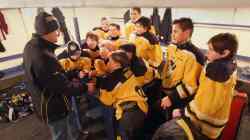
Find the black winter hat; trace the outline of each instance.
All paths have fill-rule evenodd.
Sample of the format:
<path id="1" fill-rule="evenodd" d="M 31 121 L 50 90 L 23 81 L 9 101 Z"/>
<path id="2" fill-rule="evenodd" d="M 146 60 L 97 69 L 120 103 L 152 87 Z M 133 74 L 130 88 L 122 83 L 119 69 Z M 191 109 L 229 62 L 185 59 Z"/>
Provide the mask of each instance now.
<path id="1" fill-rule="evenodd" d="M 75 42 L 75 41 L 71 41 L 67 43 L 67 47 L 69 55 L 70 56 L 74 55 L 77 51 L 81 51 L 79 46 L 78 43 Z"/>
<path id="2" fill-rule="evenodd" d="M 36 33 L 40 35 L 44 35 L 52 32 L 60 28 L 60 26 L 58 20 L 52 15 L 46 12 L 40 12 L 35 18 L 35 29 Z"/>

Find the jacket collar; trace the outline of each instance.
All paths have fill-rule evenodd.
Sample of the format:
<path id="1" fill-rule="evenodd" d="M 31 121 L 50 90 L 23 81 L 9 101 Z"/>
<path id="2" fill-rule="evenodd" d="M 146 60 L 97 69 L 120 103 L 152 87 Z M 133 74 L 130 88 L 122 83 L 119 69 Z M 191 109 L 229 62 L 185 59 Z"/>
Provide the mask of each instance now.
<path id="1" fill-rule="evenodd" d="M 111 37 L 110 35 L 109 39 L 112 41 L 115 41 L 119 39 L 120 37 L 119 36 L 115 37 Z"/>
<path id="2" fill-rule="evenodd" d="M 177 48 L 182 49 L 187 49 L 187 47 L 191 46 L 192 42 L 191 44 L 191 41 L 186 41 L 188 42 L 185 42 L 181 44 L 175 44 L 175 43 L 173 44 L 177 46 Z"/>
<path id="3" fill-rule="evenodd" d="M 141 34 L 137 34 L 137 36 L 141 36 L 147 39 L 150 43 L 150 44 L 154 45 L 159 43 L 158 39 L 155 37 L 157 36 L 155 36 L 151 33 L 148 31 L 146 32 L 145 32 Z"/>
<path id="4" fill-rule="evenodd" d="M 41 42 L 39 43 L 43 43 L 39 46 L 49 50 L 54 51 L 55 51 L 55 48 L 56 50 L 59 46 L 60 48 L 60 46 L 54 43 L 48 41 L 44 39 L 39 35 L 37 34 L 33 34 L 32 37 L 33 38 L 37 39 Z"/>

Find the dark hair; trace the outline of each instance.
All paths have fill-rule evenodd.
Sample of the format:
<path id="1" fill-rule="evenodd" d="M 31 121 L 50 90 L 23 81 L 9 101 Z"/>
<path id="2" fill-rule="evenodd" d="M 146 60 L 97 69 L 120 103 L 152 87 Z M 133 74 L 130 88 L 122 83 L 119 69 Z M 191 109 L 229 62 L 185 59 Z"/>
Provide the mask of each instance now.
<path id="1" fill-rule="evenodd" d="M 137 11 L 140 15 L 141 13 L 141 8 L 139 7 L 134 7 L 130 9 Z"/>
<path id="2" fill-rule="evenodd" d="M 116 27 L 119 31 L 120 29 L 120 25 L 119 25 L 115 23 L 111 23 L 110 26 Z"/>
<path id="3" fill-rule="evenodd" d="M 148 18 L 143 16 L 137 20 L 136 23 L 136 24 L 140 24 L 141 25 L 145 28 L 146 28 L 148 32 L 151 28 L 151 20 Z"/>
<path id="4" fill-rule="evenodd" d="M 192 19 L 184 17 L 183 18 L 177 19 L 173 21 L 173 24 L 178 24 L 183 31 L 190 30 L 191 30 L 191 32 L 190 37 L 192 35 L 193 31 L 193 24 Z"/>
<path id="5" fill-rule="evenodd" d="M 122 67 L 128 67 L 130 65 L 130 61 L 126 53 L 122 51 L 116 51 L 111 54 L 111 58 L 115 61 L 121 64 Z"/>
<path id="6" fill-rule="evenodd" d="M 230 59 L 232 58 L 236 55 L 238 48 L 238 42 L 237 38 L 234 34 L 228 33 L 220 33 L 216 35 L 209 39 L 208 43 L 210 44 L 210 42 L 212 46 L 215 51 L 221 54 L 223 54 L 224 50 L 229 50 L 230 52 L 230 54 L 226 57 Z"/>
<path id="7" fill-rule="evenodd" d="M 133 54 L 133 57 L 137 56 L 136 55 L 136 47 L 133 43 L 129 43 L 127 44 L 122 45 L 118 48 L 121 50 L 126 51 L 124 52 L 129 52 Z"/>
<path id="8" fill-rule="evenodd" d="M 86 35 L 86 41 L 88 37 L 89 38 L 94 40 L 98 42 L 99 40 L 98 34 L 97 36 L 95 33 L 94 33 L 90 31 L 90 33 L 89 31 Z"/>

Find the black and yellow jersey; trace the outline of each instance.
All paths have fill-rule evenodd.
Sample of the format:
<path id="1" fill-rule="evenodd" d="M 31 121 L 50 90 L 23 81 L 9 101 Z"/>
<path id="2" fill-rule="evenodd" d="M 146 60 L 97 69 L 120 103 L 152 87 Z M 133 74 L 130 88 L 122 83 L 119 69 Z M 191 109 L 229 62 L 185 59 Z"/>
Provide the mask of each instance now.
<path id="1" fill-rule="evenodd" d="M 129 39 L 132 32 L 133 33 L 135 30 L 135 24 L 134 23 L 130 21 L 131 22 L 129 22 L 125 24 L 124 33 L 125 38 Z"/>
<path id="2" fill-rule="evenodd" d="M 131 60 L 131 64 L 130 68 L 133 73 L 137 79 L 141 79 L 139 80 L 144 82 L 141 82 L 141 86 L 145 86 L 144 85 L 149 83 L 154 79 L 157 77 L 157 70 L 151 67 L 148 62 L 142 59 L 142 58 L 135 57 Z"/>
<path id="3" fill-rule="evenodd" d="M 148 62 L 150 66 L 154 67 L 158 67 L 161 63 L 163 59 L 163 53 L 158 40 L 156 37 L 156 36 L 149 32 L 146 32 L 141 35 L 138 35 L 134 38 L 136 39 L 131 39 L 130 42 L 134 43 L 136 46 L 136 56 L 140 57 L 144 59 Z"/>
<path id="4" fill-rule="evenodd" d="M 59 62 L 62 67 L 65 71 L 78 70 L 88 72 L 90 71 L 92 66 L 91 66 L 92 64 L 91 59 L 87 57 L 80 57 L 78 60 L 74 61 L 69 58 L 67 58 L 59 60 Z"/>
<path id="5" fill-rule="evenodd" d="M 96 76 L 102 76 L 106 74 L 107 72 L 107 65 L 103 59 L 96 59 L 94 62 L 94 68 L 96 72 Z"/>
<path id="6" fill-rule="evenodd" d="M 104 40 L 108 38 L 108 31 L 104 31 L 101 27 L 96 27 L 93 29 L 95 34 L 97 34 L 100 40 Z"/>
<path id="7" fill-rule="evenodd" d="M 127 43 L 128 41 L 118 36 L 119 37 L 108 37 L 108 40 L 110 40 L 115 48 L 115 50 L 118 50 L 120 46 Z"/>
<path id="8" fill-rule="evenodd" d="M 212 139 L 214 139 L 218 137 L 223 129 L 229 118 L 231 104 L 234 94 L 234 88 L 236 84 L 236 66 L 235 62 L 221 59 L 222 60 L 215 60 L 214 62 L 206 64 L 203 69 L 201 73 L 200 80 L 199 79 L 200 84 L 196 94 L 193 100 L 189 103 L 185 109 L 185 116 L 187 116 L 195 126 L 198 126 L 201 130 L 202 133 Z"/>
<path id="9" fill-rule="evenodd" d="M 162 86 L 164 90 L 162 91 L 173 91 L 168 94 L 168 95 L 173 104 L 181 104 L 183 100 L 193 96 L 195 93 L 198 87 L 198 82 L 204 61 L 205 61 L 204 56 L 191 42 L 187 42 L 181 45 L 169 45 L 166 50 L 165 60 L 162 62 L 159 68 L 160 79 L 162 80 Z"/>
<path id="10" fill-rule="evenodd" d="M 107 75 L 106 77 L 101 78 L 97 79 L 100 81 L 97 81 L 100 86 L 100 95 L 99 97 L 100 101 L 106 105 L 110 106 L 112 105 L 116 110 L 116 111 L 115 115 L 117 120 L 118 120 L 122 117 L 123 111 L 122 107 L 120 105 L 123 103 L 132 101 L 136 102 L 138 106 L 143 112 L 147 113 L 148 109 L 148 104 L 147 106 L 146 98 L 143 92 L 140 87 L 145 83 L 145 79 L 154 77 L 153 76 L 152 72 L 149 68 L 147 71 L 140 71 L 144 73 L 141 74 L 137 73 L 137 75 L 142 75 L 140 76 L 135 76 L 135 75 L 130 69 L 126 68 L 120 68 Z"/>
<path id="11" fill-rule="evenodd" d="M 132 33 L 135 33 L 135 23 L 134 23 L 130 21 L 131 22 L 127 22 L 125 25 L 124 30 L 124 35 L 127 40 L 129 40 Z M 151 26 L 151 28 L 149 32 L 153 33 L 155 35 L 156 34 L 154 26 Z"/>

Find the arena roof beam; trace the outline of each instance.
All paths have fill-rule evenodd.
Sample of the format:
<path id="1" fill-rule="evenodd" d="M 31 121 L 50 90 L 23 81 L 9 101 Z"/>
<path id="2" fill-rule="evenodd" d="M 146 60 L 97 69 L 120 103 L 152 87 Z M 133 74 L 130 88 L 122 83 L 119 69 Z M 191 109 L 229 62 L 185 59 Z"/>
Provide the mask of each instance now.
<path id="1" fill-rule="evenodd" d="M 144 7 L 176 7 L 197 8 L 238 8 L 249 7 L 250 5 L 250 1 L 248 0 L 195 0 L 0 0 L 0 8 L 17 8 L 38 7 L 56 7 L 54 6 L 63 7 L 110 7 L 114 8 L 125 7 L 131 7 L 135 6 Z"/>
<path id="2" fill-rule="evenodd" d="M 234 8 L 249 7 L 250 5 L 250 1 L 248 0 L 104 0 L 106 1 L 98 0 L 85 0 L 85 5 L 88 7 L 130 7 L 134 6 L 145 7 L 153 8 L 151 7 L 173 7 L 192 8 Z"/>

